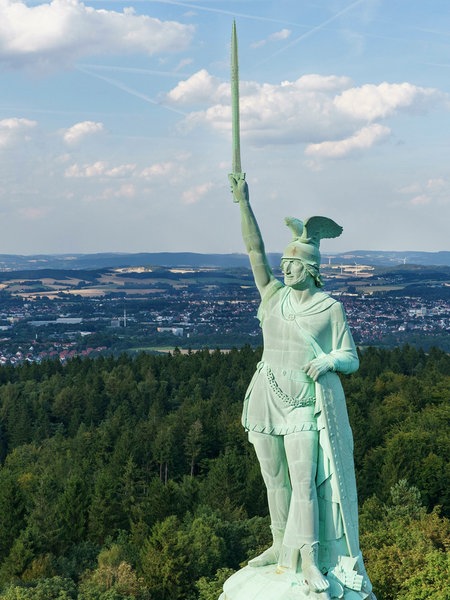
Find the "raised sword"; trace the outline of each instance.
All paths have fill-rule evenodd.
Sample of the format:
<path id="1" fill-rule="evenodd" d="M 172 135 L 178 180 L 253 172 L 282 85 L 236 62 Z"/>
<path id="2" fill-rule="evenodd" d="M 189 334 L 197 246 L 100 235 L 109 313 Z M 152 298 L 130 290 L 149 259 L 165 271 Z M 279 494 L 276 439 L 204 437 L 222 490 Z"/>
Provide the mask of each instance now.
<path id="1" fill-rule="evenodd" d="M 245 180 L 245 174 L 242 170 L 241 164 L 240 141 L 240 121 L 239 98 L 239 79 L 238 56 L 238 49 L 236 29 L 236 22 L 233 20 L 231 46 L 231 100 L 232 122 L 232 171 L 231 175 L 237 180 Z"/>

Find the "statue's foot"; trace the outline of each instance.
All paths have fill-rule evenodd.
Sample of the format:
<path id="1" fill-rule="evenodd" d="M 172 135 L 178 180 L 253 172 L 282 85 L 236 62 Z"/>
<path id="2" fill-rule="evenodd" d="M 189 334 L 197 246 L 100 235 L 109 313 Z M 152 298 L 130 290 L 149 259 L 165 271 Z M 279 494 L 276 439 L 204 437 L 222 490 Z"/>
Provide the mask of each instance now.
<path id="1" fill-rule="evenodd" d="M 326 592 L 330 586 L 329 582 L 318 568 L 318 543 L 314 543 L 310 545 L 305 545 L 300 549 L 301 559 L 301 568 L 303 576 L 311 592 Z"/>
<path id="2" fill-rule="evenodd" d="M 273 546 L 271 546 L 260 555 L 248 561 L 248 566 L 255 567 L 259 567 L 278 563 L 279 551 Z"/>
<path id="3" fill-rule="evenodd" d="M 325 578 L 316 565 L 312 564 L 304 564 L 302 567 L 302 573 L 306 583 L 310 591 L 318 593 L 321 592 L 325 592 L 329 589 L 330 585 L 329 581 Z"/>

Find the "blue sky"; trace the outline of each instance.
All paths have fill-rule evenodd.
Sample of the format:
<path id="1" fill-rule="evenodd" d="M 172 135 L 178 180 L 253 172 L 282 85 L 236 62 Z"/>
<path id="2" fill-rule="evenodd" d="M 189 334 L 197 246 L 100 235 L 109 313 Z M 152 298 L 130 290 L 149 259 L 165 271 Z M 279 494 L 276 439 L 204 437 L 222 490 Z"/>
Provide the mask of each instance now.
<path id="1" fill-rule="evenodd" d="M 238 28 L 241 87 L 242 162 L 249 183 L 251 200 L 269 251 L 281 251 L 291 238 L 283 217 L 290 215 L 301 219 L 316 214 L 332 217 L 345 228 L 341 238 L 323 243 L 325 252 L 356 250 L 449 250 L 450 200 L 450 5 L 449 0 L 329 0 L 153 1 L 55 0 L 49 3 L 0 0 L 0 216 L 1 222 L 0 253 L 63 253 L 120 251 L 242 252 L 238 208 L 232 201 L 227 179 L 231 166 L 231 130 L 229 73 L 231 25 L 234 17 Z"/>

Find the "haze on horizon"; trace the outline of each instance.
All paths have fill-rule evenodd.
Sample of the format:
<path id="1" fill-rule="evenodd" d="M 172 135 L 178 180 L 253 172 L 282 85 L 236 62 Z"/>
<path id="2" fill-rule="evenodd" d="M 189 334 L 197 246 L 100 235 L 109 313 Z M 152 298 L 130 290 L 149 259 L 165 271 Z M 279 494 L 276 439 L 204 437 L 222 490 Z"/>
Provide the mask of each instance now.
<path id="1" fill-rule="evenodd" d="M 181 252 L 222 253 L 243 252 L 237 206 L 233 204 L 226 176 L 231 167 L 229 57 L 232 19 L 237 21 L 241 83 L 242 162 L 250 187 L 251 197 L 269 252 L 280 252 L 291 239 L 283 218 L 288 215 L 305 218 L 314 214 L 329 215 L 345 227 L 341 238 L 323 243 L 323 253 L 355 250 L 434 251 L 449 250 L 450 194 L 450 77 L 450 12 L 447 1 L 390 3 L 385 0 L 314 0 L 310 2 L 254 0 L 222 1 L 130 0 L 54 0 L 50 2 L 0 0 L 0 63 L 3 85 L 0 107 L 0 209 L 2 254 L 44 254 L 114 252 Z"/>

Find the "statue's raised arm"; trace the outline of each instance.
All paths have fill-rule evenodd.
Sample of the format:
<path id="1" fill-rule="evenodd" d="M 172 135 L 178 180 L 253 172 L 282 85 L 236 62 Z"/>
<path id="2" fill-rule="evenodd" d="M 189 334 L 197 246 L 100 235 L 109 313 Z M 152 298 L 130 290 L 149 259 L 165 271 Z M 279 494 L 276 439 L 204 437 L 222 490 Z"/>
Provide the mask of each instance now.
<path id="1" fill-rule="evenodd" d="M 239 203 L 241 215 L 241 224 L 242 234 L 246 249 L 248 254 L 256 285 L 261 295 L 263 295 L 264 289 L 274 278 L 274 276 L 267 260 L 264 244 L 260 230 L 249 201 L 249 196 L 248 185 L 244 178 L 232 173 L 229 177 L 230 184 L 235 202 Z"/>
<path id="2" fill-rule="evenodd" d="M 249 202 L 248 186 L 241 166 L 240 143 L 239 83 L 238 53 L 236 29 L 236 25 L 233 21 L 231 47 L 231 97 L 232 119 L 232 173 L 228 175 L 234 200 L 240 206 L 242 231 L 244 242 L 248 253 L 256 284 L 261 295 L 266 287 L 274 278 L 266 257 L 263 240 L 255 217 Z"/>

